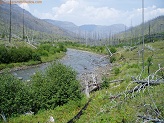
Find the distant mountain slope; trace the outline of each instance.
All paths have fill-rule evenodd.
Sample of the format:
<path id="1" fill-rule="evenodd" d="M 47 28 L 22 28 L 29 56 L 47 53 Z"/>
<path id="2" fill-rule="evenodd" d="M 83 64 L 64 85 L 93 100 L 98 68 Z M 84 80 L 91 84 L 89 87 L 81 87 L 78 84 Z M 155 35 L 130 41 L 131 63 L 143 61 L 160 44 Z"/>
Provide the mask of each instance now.
<path id="1" fill-rule="evenodd" d="M 149 35 L 150 32 L 150 35 L 164 32 L 164 15 L 162 16 L 160 16 L 148 21 L 144 23 L 144 33 L 145 35 Z M 131 37 L 129 38 L 134 37 L 138 37 L 142 35 L 142 24 L 139 25 L 135 27 L 129 28 L 131 29 L 126 30 L 126 32 L 123 32 L 117 35 L 118 38 L 125 38 L 126 35 L 126 38 Z"/>
<path id="2" fill-rule="evenodd" d="M 42 19 L 45 21 L 59 27 L 69 31 L 72 32 L 77 33 L 78 29 L 78 25 L 77 27 L 74 23 L 65 21 L 60 21 L 48 19 Z"/>
<path id="3" fill-rule="evenodd" d="M 30 13 L 28 11 L 24 10 L 24 26 L 25 32 L 26 34 L 32 31 L 34 31 L 32 32 L 39 35 L 36 36 L 36 37 L 40 35 L 37 33 L 40 33 L 44 38 L 44 35 L 56 35 L 57 37 L 70 36 L 69 33 L 68 33 L 64 30 L 45 21 L 42 20 L 35 17 Z M 18 6 L 19 5 L 12 4 L 11 7 L 11 19 L 12 31 L 12 35 L 16 35 L 20 37 L 22 36 L 23 30 L 22 32 L 23 24 L 23 9 Z M 9 25 L 10 13 L 10 5 L 8 4 L 0 4 L 0 34 L 5 33 L 7 34 L 9 30 L 8 29 Z"/>
<path id="4" fill-rule="evenodd" d="M 115 34 L 119 32 L 124 31 L 126 26 L 123 24 L 116 24 L 108 26 L 96 25 L 84 25 L 80 26 L 80 30 L 81 29 L 85 31 L 98 32 L 103 32 L 108 33 L 106 32 L 110 33 L 111 32 L 113 34 Z"/>
<path id="5" fill-rule="evenodd" d="M 109 26 L 93 25 L 86 25 L 78 26 L 71 22 L 61 21 L 47 19 L 43 19 L 46 21 L 54 25 L 69 31 L 77 34 L 83 37 L 86 33 L 89 35 L 97 34 L 101 35 L 102 38 L 106 38 L 107 35 L 109 37 L 110 34 L 114 34 L 124 31 L 126 26 L 122 24 L 116 24 Z"/>

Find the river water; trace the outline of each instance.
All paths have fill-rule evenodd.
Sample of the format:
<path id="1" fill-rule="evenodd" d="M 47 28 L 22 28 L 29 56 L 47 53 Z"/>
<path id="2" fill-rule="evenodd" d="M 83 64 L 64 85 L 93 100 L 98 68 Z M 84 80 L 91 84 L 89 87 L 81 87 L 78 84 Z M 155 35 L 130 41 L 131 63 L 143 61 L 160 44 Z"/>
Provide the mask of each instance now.
<path id="1" fill-rule="evenodd" d="M 102 67 L 107 65 L 109 63 L 107 59 L 106 59 L 101 55 L 100 55 L 93 53 L 85 51 L 72 49 L 67 49 L 66 55 L 60 60 L 59 61 L 64 64 L 73 68 L 78 74 L 78 76 L 79 76 L 85 73 L 90 73 L 95 71 L 98 67 Z M 30 80 L 32 75 L 33 75 L 38 71 L 44 71 L 49 64 L 50 66 L 50 63 L 45 63 L 47 64 L 43 64 L 39 65 L 36 67 L 29 68 L 24 70 L 20 70 L 12 72 L 12 74 L 19 78 L 23 78 L 23 80 Z"/>

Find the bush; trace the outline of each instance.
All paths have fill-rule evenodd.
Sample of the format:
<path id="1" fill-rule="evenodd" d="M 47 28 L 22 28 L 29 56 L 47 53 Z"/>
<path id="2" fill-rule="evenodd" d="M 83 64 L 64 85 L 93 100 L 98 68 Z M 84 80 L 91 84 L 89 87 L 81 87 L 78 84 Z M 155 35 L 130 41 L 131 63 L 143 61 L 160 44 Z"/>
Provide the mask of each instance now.
<path id="1" fill-rule="evenodd" d="M 59 44 L 59 50 L 65 52 L 67 51 L 66 46 L 65 48 L 63 44 Z"/>
<path id="2" fill-rule="evenodd" d="M 111 58 L 110 56 L 110 63 L 112 63 L 116 61 L 116 59 L 113 55 Z"/>
<path id="3" fill-rule="evenodd" d="M 34 51 L 31 50 L 33 49 L 26 47 L 21 47 L 17 48 L 13 47 L 12 48 L 8 47 L 8 48 L 1 46 L 0 49 L 0 54 L 1 52 L 0 57 L 0 63 L 6 63 L 6 64 L 10 63 L 23 62 L 28 62 L 28 61 L 33 59 L 33 56 L 32 56 L 34 52 Z"/>
<path id="4" fill-rule="evenodd" d="M 108 88 L 109 86 L 109 81 L 106 77 L 104 78 L 103 79 L 103 83 L 101 85 L 102 90 L 104 88 Z"/>
<path id="5" fill-rule="evenodd" d="M 9 117 L 10 116 L 24 113 L 30 110 L 31 108 L 31 102 L 32 104 L 30 89 L 21 81 L 15 78 L 11 75 L 7 74 L 0 74 L 0 106 L 0 113 L 4 112 L 5 116 Z"/>
<path id="6" fill-rule="evenodd" d="M 33 53 L 32 56 L 32 60 L 37 61 L 41 61 L 41 58 L 39 53 Z"/>
<path id="7" fill-rule="evenodd" d="M 57 63 L 55 62 L 48 68 L 44 74 L 42 73 L 37 73 L 32 79 L 32 86 L 33 94 L 35 98 L 34 100 L 33 111 L 36 112 L 41 109 L 52 109 L 59 105 L 62 105 L 66 103 L 71 100 L 76 100 L 81 98 L 80 84 L 79 83 L 76 79 L 76 73 L 70 68 L 65 66 L 60 63 Z"/>
<path id="8" fill-rule="evenodd" d="M 111 53 L 115 53 L 117 51 L 115 47 L 111 47 L 110 49 Z"/>
<path id="9" fill-rule="evenodd" d="M 114 71 L 115 75 L 118 75 L 120 73 L 120 69 L 119 68 L 115 68 Z"/>
<path id="10" fill-rule="evenodd" d="M 48 56 L 48 51 L 44 50 L 39 53 L 43 56 Z"/>
<path id="11" fill-rule="evenodd" d="M 51 46 L 50 44 L 42 44 L 41 46 L 40 44 L 39 50 L 44 51 L 42 50 L 46 50 L 48 53 Z"/>
<path id="12" fill-rule="evenodd" d="M 0 49 L 0 63 L 9 63 L 10 62 L 10 58 L 8 54 L 8 50 L 3 46 L 1 46 Z"/>

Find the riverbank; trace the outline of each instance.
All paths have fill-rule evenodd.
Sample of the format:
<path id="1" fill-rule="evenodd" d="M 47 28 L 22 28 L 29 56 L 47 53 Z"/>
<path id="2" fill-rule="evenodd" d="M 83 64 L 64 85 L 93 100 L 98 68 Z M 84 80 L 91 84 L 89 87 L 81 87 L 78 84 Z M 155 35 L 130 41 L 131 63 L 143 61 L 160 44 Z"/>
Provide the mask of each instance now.
<path id="1" fill-rule="evenodd" d="M 6 71 L 8 72 L 12 72 L 21 70 L 25 70 L 26 69 L 38 67 L 49 63 L 55 60 L 60 59 L 65 56 L 65 52 L 60 52 L 62 53 L 57 53 L 48 57 L 49 56 L 45 57 L 46 56 L 42 57 L 42 62 L 38 61 L 32 61 L 19 63 L 15 63 L 5 64 L 7 65 L 3 64 L 4 67 L 1 71 L 0 69 L 0 74 Z"/>

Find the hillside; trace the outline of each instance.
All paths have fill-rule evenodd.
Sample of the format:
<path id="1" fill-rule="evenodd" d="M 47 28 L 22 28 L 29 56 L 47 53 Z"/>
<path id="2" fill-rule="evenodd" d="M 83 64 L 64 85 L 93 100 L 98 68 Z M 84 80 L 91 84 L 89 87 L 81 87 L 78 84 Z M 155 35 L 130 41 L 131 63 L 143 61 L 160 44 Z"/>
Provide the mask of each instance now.
<path id="1" fill-rule="evenodd" d="M 151 35 L 160 33 L 164 32 L 164 16 L 160 16 L 158 17 L 157 17 L 144 23 L 144 34 L 147 35 Z M 120 33 L 117 35 L 116 36 L 121 39 L 126 38 L 131 38 L 140 37 L 142 34 L 142 24 L 139 25 L 134 27 L 129 28 L 131 29 L 126 30 L 126 33 L 125 31 L 121 33 Z"/>
<path id="2" fill-rule="evenodd" d="M 41 40 L 48 39 L 50 40 L 55 39 L 62 39 L 64 37 L 70 37 L 69 33 L 60 28 L 42 20 L 35 17 L 30 13 L 28 11 L 24 10 L 24 25 L 25 35 L 31 38 L 38 39 L 43 39 Z M 12 4 L 11 7 L 11 16 L 12 36 L 22 38 L 23 32 L 23 9 L 18 6 L 19 5 Z M 0 12 L 1 10 L 0 19 L 0 34 L 3 35 L 7 36 L 9 31 L 10 7 L 10 5 L 8 4 L 0 4 Z"/>
<path id="3" fill-rule="evenodd" d="M 48 19 L 43 19 L 43 20 L 56 26 L 71 32 L 77 33 L 78 31 L 78 25 L 77 27 L 74 23 L 65 21 L 60 21 Z"/>
<path id="4" fill-rule="evenodd" d="M 108 26 L 96 25 L 84 25 L 80 26 L 80 29 L 84 31 L 95 33 L 97 32 L 98 33 L 104 37 L 105 37 L 105 35 L 111 36 L 109 35 L 112 34 L 116 34 L 125 30 L 125 28 L 128 28 L 123 24 L 115 24 L 113 25 Z"/>

